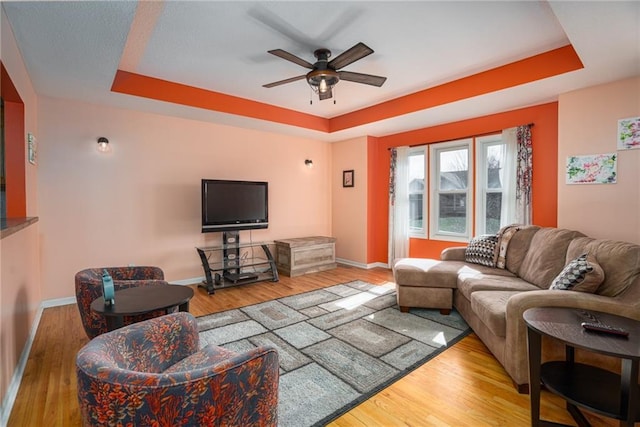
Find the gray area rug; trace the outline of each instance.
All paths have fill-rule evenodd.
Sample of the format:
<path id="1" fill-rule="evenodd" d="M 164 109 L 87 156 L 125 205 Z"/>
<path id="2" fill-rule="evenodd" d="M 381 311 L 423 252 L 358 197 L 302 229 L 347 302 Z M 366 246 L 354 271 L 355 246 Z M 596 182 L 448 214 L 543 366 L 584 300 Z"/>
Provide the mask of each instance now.
<path id="1" fill-rule="evenodd" d="M 468 334 L 470 329 L 456 311 L 447 316 L 441 315 L 438 310 L 412 309 L 410 313 L 401 313 L 396 304 L 395 285 L 375 286 L 359 280 L 326 288 L 198 318 L 201 346 L 214 344 L 239 352 L 261 345 L 271 345 L 277 348 L 280 362 L 279 404 L 278 413 L 280 427 L 322 426 L 326 424 L 418 367 Z"/>

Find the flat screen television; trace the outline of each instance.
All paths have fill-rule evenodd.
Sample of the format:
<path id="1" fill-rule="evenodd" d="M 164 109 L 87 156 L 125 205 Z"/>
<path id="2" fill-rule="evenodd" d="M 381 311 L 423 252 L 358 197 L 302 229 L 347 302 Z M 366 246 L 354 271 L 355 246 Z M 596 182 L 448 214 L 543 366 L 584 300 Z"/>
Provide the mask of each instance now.
<path id="1" fill-rule="evenodd" d="M 256 229 L 263 229 L 268 227 L 268 182 L 263 182 L 202 179 L 201 191 L 202 197 L 202 232 L 215 232 Z"/>

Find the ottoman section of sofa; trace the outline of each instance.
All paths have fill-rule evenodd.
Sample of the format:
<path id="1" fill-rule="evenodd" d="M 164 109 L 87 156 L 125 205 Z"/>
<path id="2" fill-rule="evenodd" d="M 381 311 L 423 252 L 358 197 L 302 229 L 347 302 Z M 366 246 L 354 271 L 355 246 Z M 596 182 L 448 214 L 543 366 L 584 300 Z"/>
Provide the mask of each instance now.
<path id="1" fill-rule="evenodd" d="M 396 261 L 393 268 L 394 278 L 396 285 L 397 302 L 402 312 L 408 312 L 411 307 L 440 309 L 440 313 L 449 314 L 453 305 L 453 291 L 457 285 L 457 272 L 466 265 L 461 261 L 443 261 L 430 259 L 410 258 L 403 258 Z"/>

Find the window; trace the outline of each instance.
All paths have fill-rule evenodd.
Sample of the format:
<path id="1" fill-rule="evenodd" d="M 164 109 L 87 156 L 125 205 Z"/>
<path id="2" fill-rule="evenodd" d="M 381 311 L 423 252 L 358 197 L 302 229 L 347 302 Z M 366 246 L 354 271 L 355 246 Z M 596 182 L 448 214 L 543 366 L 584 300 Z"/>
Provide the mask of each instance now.
<path id="1" fill-rule="evenodd" d="M 431 215 L 430 238 L 435 239 L 457 241 L 467 241 L 471 235 L 471 223 L 473 202 L 471 180 L 472 174 L 471 149 L 472 139 L 461 140 L 430 145 L 431 171 Z"/>
<path id="2" fill-rule="evenodd" d="M 409 203 L 409 232 L 411 237 L 416 237 L 427 238 L 427 226 L 426 215 L 427 211 L 426 204 L 426 182 L 425 178 L 426 174 L 426 151 L 425 147 L 413 147 L 409 153 L 409 181 L 408 185 Z"/>
<path id="3" fill-rule="evenodd" d="M 468 242 L 474 235 L 495 234 L 504 226 L 515 222 L 516 153 L 517 149 L 515 139 L 505 132 L 496 134 L 410 148 L 408 157 L 409 169 L 408 173 L 409 225 L 410 237 L 449 241 Z"/>
<path id="4" fill-rule="evenodd" d="M 502 226 L 512 223 L 514 219 L 515 197 L 513 193 L 515 186 L 515 147 L 511 148 L 503 140 L 501 134 L 477 138 L 476 156 L 477 174 L 476 234 L 496 234 Z"/>

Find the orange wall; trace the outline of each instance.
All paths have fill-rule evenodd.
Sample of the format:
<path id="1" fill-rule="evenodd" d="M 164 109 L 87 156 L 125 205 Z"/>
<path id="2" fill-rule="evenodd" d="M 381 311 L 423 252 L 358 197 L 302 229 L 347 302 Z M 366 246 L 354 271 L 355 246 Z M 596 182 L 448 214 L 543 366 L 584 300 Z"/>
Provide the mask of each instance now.
<path id="1" fill-rule="evenodd" d="M 533 186 L 532 190 L 533 208 L 533 223 L 544 226 L 556 226 L 557 206 L 557 154 L 558 104 L 554 102 L 546 104 L 447 124 L 378 138 L 376 142 L 371 144 L 369 154 L 370 162 L 375 165 L 370 171 L 375 188 L 371 190 L 368 202 L 369 220 L 372 224 L 368 236 L 368 262 L 387 262 L 388 215 L 387 211 L 388 189 L 389 157 L 388 149 L 396 146 L 426 144 L 497 132 L 507 128 L 530 123 L 534 123 L 532 130 L 533 154 Z M 441 252 L 445 247 L 460 246 L 459 242 L 451 242 L 412 238 L 410 242 L 410 256 L 439 258 Z"/>
<path id="2" fill-rule="evenodd" d="M 0 61 L 0 93 L 4 102 L 4 108 L 5 170 L 7 197 L 6 201 L 7 205 L 6 210 L 7 217 L 11 218 L 26 217 L 26 190 L 24 137 L 25 133 L 24 110 L 24 104 L 20 96 L 3 64 Z"/>
<path id="3" fill-rule="evenodd" d="M 640 149 L 617 151 L 617 121 L 620 119 L 640 116 L 640 77 L 636 77 L 563 94 L 559 98 L 560 109 L 558 172 L 558 226 L 578 230 L 592 237 L 629 241 L 640 244 Z M 618 157 L 617 166 L 617 184 L 568 185 L 565 178 L 566 160 L 568 156 L 597 154 L 616 153 Z"/>

